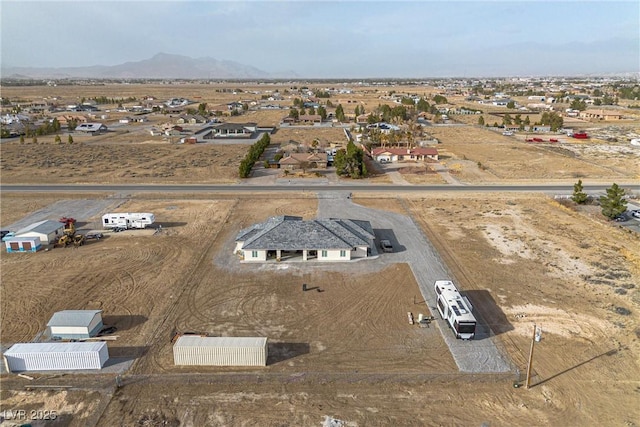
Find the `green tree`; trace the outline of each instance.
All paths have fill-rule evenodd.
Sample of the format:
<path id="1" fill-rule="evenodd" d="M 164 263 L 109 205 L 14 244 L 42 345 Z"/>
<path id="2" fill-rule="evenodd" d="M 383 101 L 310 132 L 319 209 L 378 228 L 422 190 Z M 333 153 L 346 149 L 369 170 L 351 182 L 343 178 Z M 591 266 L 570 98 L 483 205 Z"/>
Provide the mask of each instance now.
<path id="1" fill-rule="evenodd" d="M 422 112 L 428 112 L 429 110 L 430 105 L 429 104 L 425 99 L 421 97 L 416 105 L 417 111 Z"/>
<path id="2" fill-rule="evenodd" d="M 326 120 L 327 116 L 327 112 L 325 108 L 323 106 L 319 106 L 317 110 L 317 114 L 321 116 L 321 118 L 323 121 Z"/>
<path id="3" fill-rule="evenodd" d="M 74 141 L 72 136 L 70 133 L 68 136 L 68 144 L 73 144 Z"/>
<path id="4" fill-rule="evenodd" d="M 354 110 L 354 113 L 356 117 L 360 115 L 361 114 L 360 111 L 360 106 L 358 105 L 357 104 Z"/>
<path id="5" fill-rule="evenodd" d="M 478 125 L 483 126 L 485 125 L 485 121 L 483 116 L 479 116 L 478 121 Z"/>
<path id="6" fill-rule="evenodd" d="M 509 114 L 505 114 L 503 118 L 503 125 L 512 125 L 513 123 L 510 115 Z"/>
<path id="7" fill-rule="evenodd" d="M 336 169 L 336 173 L 341 176 L 346 175 L 352 178 L 361 178 L 366 176 L 367 171 L 364 162 L 364 151 L 356 146 L 352 141 L 348 141 L 346 150 L 344 149 L 339 150 L 334 157 L 334 165 Z"/>
<path id="8" fill-rule="evenodd" d="M 626 208 L 627 202 L 624 198 L 625 191 L 615 183 L 613 183 L 612 187 L 606 190 L 607 194 L 606 196 L 601 196 L 599 200 L 603 215 L 609 219 L 613 219 L 625 212 Z"/>
<path id="9" fill-rule="evenodd" d="M 345 122 L 345 116 L 343 108 L 341 104 L 338 104 L 335 111 L 335 115 L 339 122 Z"/>
<path id="10" fill-rule="evenodd" d="M 570 107 L 570 108 L 575 110 L 584 111 L 587 107 L 586 102 L 583 100 L 579 99 L 575 99 L 571 102 Z"/>
<path id="11" fill-rule="evenodd" d="M 297 109 L 292 107 L 289 111 L 288 117 L 292 118 L 296 120 L 298 120 L 299 116 L 299 113 Z"/>
<path id="12" fill-rule="evenodd" d="M 514 109 L 515 107 L 515 102 L 513 101 L 509 101 L 506 106 L 509 109 Z"/>
<path id="13" fill-rule="evenodd" d="M 582 180 L 578 180 L 578 181 L 574 186 L 573 194 L 571 198 L 575 203 L 580 204 L 584 204 L 588 200 L 588 196 L 583 190 Z"/>
<path id="14" fill-rule="evenodd" d="M 205 117 L 208 116 L 207 105 L 207 103 L 200 103 L 198 107 L 198 114 L 199 114 Z"/>
<path id="15" fill-rule="evenodd" d="M 433 97 L 433 99 L 434 103 L 439 104 L 444 104 L 448 103 L 447 98 L 441 95 L 438 94 Z"/>
<path id="16" fill-rule="evenodd" d="M 54 143 L 61 144 L 62 140 L 61 142 L 61 138 L 60 135 L 56 135 L 54 141 L 56 142 Z"/>

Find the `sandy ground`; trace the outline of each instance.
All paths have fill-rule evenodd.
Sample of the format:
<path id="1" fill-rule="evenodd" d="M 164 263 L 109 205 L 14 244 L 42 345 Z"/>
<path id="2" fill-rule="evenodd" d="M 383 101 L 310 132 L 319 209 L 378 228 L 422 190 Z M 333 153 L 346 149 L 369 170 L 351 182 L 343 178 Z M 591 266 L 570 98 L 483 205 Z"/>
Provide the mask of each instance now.
<path id="1" fill-rule="evenodd" d="M 409 212 L 433 242 L 462 287 L 473 297 L 483 290 L 493 302 L 475 299 L 477 309 L 498 306 L 498 312 L 483 314 L 519 373 L 472 375 L 459 374 L 437 328 L 410 327 L 406 321 L 406 311 L 420 312 L 415 279 L 405 264 L 396 264 L 378 273 L 352 274 L 340 271 L 288 269 L 283 265 L 264 268 L 226 262 L 236 231 L 275 213 L 314 217 L 317 203 L 313 198 L 272 199 L 163 198 L 149 195 L 128 201 L 123 207 L 129 210 L 152 210 L 163 227 L 162 234 L 119 233 L 76 249 L 57 249 L 32 255 L 2 254 L 2 344 L 32 339 L 54 311 L 66 308 L 102 308 L 106 323 L 118 326 L 118 340 L 108 343 L 112 354 L 136 359 L 133 368 L 124 375 L 125 387 L 115 390 L 113 375 L 66 375 L 58 378 L 34 373 L 34 381 L 3 375 L 2 408 L 40 408 L 60 411 L 67 425 L 143 425 L 150 420 L 167 425 L 319 425 L 328 416 L 347 421 L 351 425 L 465 425 L 483 423 L 495 425 L 587 425 L 591 424 L 634 425 L 640 414 L 637 407 L 639 337 L 638 290 L 640 271 L 638 238 L 572 211 L 541 196 L 486 196 L 482 202 L 468 196 L 410 198 L 404 206 L 380 197 L 355 197 L 356 203 L 400 213 Z M 257 369 L 185 368 L 172 367 L 170 339 L 175 332 L 204 331 L 217 335 L 270 336 L 269 366 Z M 542 328 L 543 338 L 536 346 L 531 390 L 513 388 L 513 381 L 523 380 L 533 323 Z M 2 195 L 3 205 L 25 213 L 46 202 L 26 195 L 21 202 Z M 72 385 L 93 391 L 85 399 L 74 390 L 22 389 L 30 385 Z M 300 292 L 301 283 L 319 287 L 323 292 Z"/>
<path id="2" fill-rule="evenodd" d="M 356 204 L 409 216 L 424 232 L 491 329 L 500 348 L 516 370 L 501 374 L 460 374 L 437 327 L 421 329 L 406 322 L 406 312 L 421 313 L 417 280 L 402 260 L 375 273 L 363 270 L 285 268 L 284 264 L 259 267 L 234 262 L 230 255 L 236 231 L 272 215 L 288 214 L 314 218 L 319 204 L 311 192 L 286 195 L 256 194 L 251 196 L 167 194 L 115 195 L 124 211 L 154 211 L 163 231 L 113 233 L 79 248 L 54 249 L 33 254 L 0 254 L 0 328 L 2 346 L 33 339 L 56 310 L 102 308 L 105 322 L 118 328 L 116 341 L 109 342 L 110 354 L 135 361 L 122 377 L 124 386 L 116 389 L 114 373 L 33 375 L 34 381 L 3 373 L 0 391 L 1 409 L 58 411 L 58 422 L 33 422 L 33 426 L 321 425 L 330 416 L 349 426 L 402 425 L 639 425 L 638 392 L 640 388 L 640 239 L 587 209 L 577 212 L 540 195 L 445 194 L 404 197 L 364 193 L 353 195 Z M 238 164 L 247 146 L 180 146 L 148 137 L 141 128 L 59 145 L 43 137 L 36 143 L 2 142 L 1 170 L 3 183 L 100 183 L 235 183 Z M 472 126 L 433 127 L 426 131 L 440 140 L 441 165 L 453 179 L 468 183 L 589 180 L 636 180 L 638 153 L 621 144 L 595 140 L 538 146 Z M 255 369 L 179 368 L 172 366 L 170 342 L 175 333 L 192 331 L 224 335 L 265 335 L 271 339 L 268 367 Z M 211 104 L 256 98 L 248 85 L 236 94 L 220 92 L 222 85 L 105 86 L 3 88 L 3 98 L 59 96 L 62 103 L 74 103 L 82 96 L 149 96 L 165 99 L 180 95 Z M 90 194 L 20 194 L 3 192 L 0 196 L 1 225 L 10 224 L 60 201 L 102 197 Z M 443 182 L 443 175 L 423 171 L 411 164 L 386 175 L 369 162 L 368 169 L 379 173 L 366 182 L 409 184 Z M 272 135 L 276 142 L 345 141 L 340 129 L 312 130 L 289 129 Z M 356 93 L 340 96 L 347 112 L 361 104 L 371 112 L 391 88 L 363 88 Z M 542 329 L 542 339 L 535 347 L 531 389 L 513 387 L 523 383 L 534 323 Z M 276 124 L 281 111 L 260 111 L 228 120 Z M 404 91 L 426 93 L 434 90 L 415 86 Z M 301 293 L 301 283 L 323 290 Z M 86 218 L 86 228 L 99 218 Z"/>

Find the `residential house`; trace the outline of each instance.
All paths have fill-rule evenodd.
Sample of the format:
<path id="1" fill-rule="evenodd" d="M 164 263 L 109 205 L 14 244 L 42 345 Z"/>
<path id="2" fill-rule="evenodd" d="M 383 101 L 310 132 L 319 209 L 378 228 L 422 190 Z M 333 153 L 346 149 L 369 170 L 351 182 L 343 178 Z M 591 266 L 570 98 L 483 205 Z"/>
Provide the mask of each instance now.
<path id="1" fill-rule="evenodd" d="M 438 150 L 432 147 L 404 148 L 398 147 L 394 148 L 378 147 L 373 149 L 371 154 L 374 159 L 380 163 L 392 163 L 404 161 L 426 161 L 431 160 L 438 161 Z"/>
<path id="2" fill-rule="evenodd" d="M 288 157 L 283 157 L 278 163 L 281 168 L 289 170 L 300 169 L 327 169 L 328 157 L 327 153 L 291 153 Z"/>
<path id="3" fill-rule="evenodd" d="M 253 138 L 258 131 L 257 123 L 219 123 L 217 124 L 208 125 L 195 132 L 193 136 L 197 142 L 204 142 L 215 139 L 234 138 Z"/>
<path id="4" fill-rule="evenodd" d="M 591 120 L 606 120 L 604 121 L 613 120 L 621 120 L 623 115 L 618 112 L 611 110 L 597 109 L 599 110 L 586 110 L 579 113 L 580 118 Z"/>
<path id="5" fill-rule="evenodd" d="M 74 130 L 77 131 L 85 132 L 90 134 L 95 135 L 105 132 L 108 130 L 107 126 L 101 123 L 94 122 L 92 123 L 82 123 L 78 125 Z"/>
<path id="6" fill-rule="evenodd" d="M 300 217 L 290 216 L 270 217 L 266 222 L 256 224 L 240 231 L 237 236 L 234 253 L 241 255 L 244 261 L 264 262 L 270 259 L 281 261 L 290 259 L 328 261 L 347 261 L 355 259 L 368 257 L 374 245 L 375 235 L 370 223 L 366 221 L 350 219 L 326 219 L 304 220 Z"/>

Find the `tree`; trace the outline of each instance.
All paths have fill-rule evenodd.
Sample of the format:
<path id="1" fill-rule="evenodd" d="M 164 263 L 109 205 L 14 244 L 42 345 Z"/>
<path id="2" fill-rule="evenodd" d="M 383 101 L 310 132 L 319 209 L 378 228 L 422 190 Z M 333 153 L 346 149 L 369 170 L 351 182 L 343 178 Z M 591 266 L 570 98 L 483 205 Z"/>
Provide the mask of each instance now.
<path id="1" fill-rule="evenodd" d="M 24 136 L 25 135 L 20 135 L 19 143 L 22 144 L 24 144 L 25 141 Z"/>
<path id="2" fill-rule="evenodd" d="M 441 95 L 438 94 L 433 97 L 433 101 L 437 104 L 444 104 L 448 103 L 447 98 Z"/>
<path id="3" fill-rule="evenodd" d="M 503 118 L 503 125 L 512 125 L 513 123 L 510 115 L 509 114 L 505 114 Z"/>
<path id="4" fill-rule="evenodd" d="M 321 118 L 323 121 L 326 120 L 327 116 L 327 112 L 325 108 L 323 106 L 319 106 L 317 110 L 317 114 L 321 116 Z"/>
<path id="5" fill-rule="evenodd" d="M 71 134 L 69 134 L 68 137 L 68 144 L 73 144 L 74 140 L 73 142 L 73 138 Z"/>
<path id="6" fill-rule="evenodd" d="M 478 125 L 483 126 L 485 125 L 485 121 L 483 116 L 480 116 L 478 119 Z"/>
<path id="7" fill-rule="evenodd" d="M 429 104 L 425 99 L 421 97 L 416 105 L 417 111 L 422 112 L 428 112 L 429 110 L 430 105 Z"/>
<path id="8" fill-rule="evenodd" d="M 335 111 L 335 115 L 338 120 L 338 121 L 343 122 L 345 121 L 345 116 L 343 108 L 341 104 L 338 104 Z"/>
<path id="9" fill-rule="evenodd" d="M 573 194 L 571 198 L 575 203 L 580 204 L 584 204 L 588 200 L 588 196 L 583 190 L 582 180 L 578 180 L 578 182 L 574 185 L 574 189 Z"/>
<path id="10" fill-rule="evenodd" d="M 351 141 L 348 141 L 346 150 L 344 149 L 338 150 L 334 158 L 334 165 L 336 169 L 336 173 L 339 175 L 347 175 L 353 178 L 361 178 L 365 176 L 367 172 L 364 163 L 364 154 L 363 150 L 359 148 Z"/>
<path id="11" fill-rule="evenodd" d="M 288 117 L 292 118 L 296 120 L 298 120 L 299 116 L 299 113 L 297 109 L 295 108 L 290 108 Z"/>
<path id="12" fill-rule="evenodd" d="M 61 139 L 60 135 L 56 135 L 54 141 L 56 142 L 54 143 L 61 144 Z"/>
<path id="13" fill-rule="evenodd" d="M 509 109 L 514 109 L 515 107 L 515 102 L 513 101 L 509 101 L 506 106 Z"/>
<path id="14" fill-rule="evenodd" d="M 207 103 L 200 103 L 198 107 L 198 114 L 199 114 L 206 117 L 207 115 L 208 117 L 207 107 Z"/>
<path id="15" fill-rule="evenodd" d="M 354 113 L 356 117 L 360 115 L 361 114 L 360 111 L 360 106 L 358 105 L 357 104 L 354 110 Z"/>
<path id="16" fill-rule="evenodd" d="M 613 219 L 625 212 L 627 201 L 623 198 L 625 191 L 615 183 L 613 183 L 612 187 L 606 190 L 607 194 L 606 196 L 601 196 L 599 200 L 602 210 L 602 214 L 609 219 Z"/>
<path id="17" fill-rule="evenodd" d="M 575 110 L 584 111 L 587 107 L 587 106 L 585 101 L 580 99 L 575 99 L 571 102 L 570 107 L 571 109 Z"/>
<path id="18" fill-rule="evenodd" d="M 37 136 L 35 134 L 32 138 L 32 143 L 37 144 L 38 142 Z"/>

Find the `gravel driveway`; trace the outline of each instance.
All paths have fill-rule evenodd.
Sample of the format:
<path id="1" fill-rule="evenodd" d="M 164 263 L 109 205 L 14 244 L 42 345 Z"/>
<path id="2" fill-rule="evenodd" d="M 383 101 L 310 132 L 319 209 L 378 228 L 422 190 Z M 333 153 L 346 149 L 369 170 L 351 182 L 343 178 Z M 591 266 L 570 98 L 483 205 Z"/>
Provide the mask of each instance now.
<path id="1" fill-rule="evenodd" d="M 456 339 L 445 321 L 441 319 L 435 305 L 436 298 L 433 285 L 436 280 L 453 278 L 438 254 L 420 229 L 409 216 L 367 208 L 352 202 L 348 192 L 328 192 L 319 194 L 318 217 L 323 218 L 335 217 L 367 220 L 371 222 L 378 243 L 381 239 L 391 240 L 395 252 L 377 254 L 376 250 L 373 255 L 378 255 L 376 259 L 363 260 L 356 265 L 349 265 L 359 271 L 373 269 L 377 270 L 387 265 L 397 263 L 408 263 L 413 272 L 422 294 L 447 344 L 458 367 L 461 372 L 482 373 L 509 372 L 512 368 L 506 357 L 501 354 L 493 341 L 494 337 L 488 326 L 475 313 L 478 323 L 475 340 L 465 341 Z"/>

